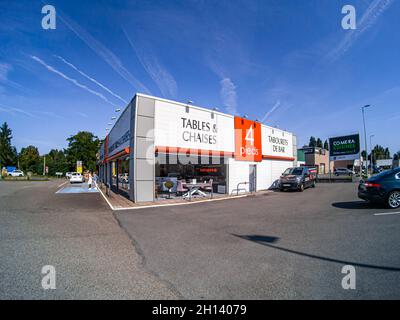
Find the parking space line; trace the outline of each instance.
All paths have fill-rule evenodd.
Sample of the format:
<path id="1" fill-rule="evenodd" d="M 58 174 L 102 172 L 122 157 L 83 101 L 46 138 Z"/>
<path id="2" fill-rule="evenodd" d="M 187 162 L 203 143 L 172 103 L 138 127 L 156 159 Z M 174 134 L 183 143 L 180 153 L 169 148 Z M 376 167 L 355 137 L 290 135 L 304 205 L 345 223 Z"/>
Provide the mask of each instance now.
<path id="1" fill-rule="evenodd" d="M 66 181 L 64 182 L 57 187 L 58 188 L 59 188 L 66 184 L 68 181 Z"/>
<path id="2" fill-rule="evenodd" d="M 110 202 L 103 193 L 100 187 L 98 187 L 98 190 L 102 196 L 106 201 L 109 206 L 110 206 L 111 210 L 115 211 L 115 210 L 111 203 Z"/>
<path id="3" fill-rule="evenodd" d="M 374 214 L 374 216 L 390 215 L 393 215 L 400 214 L 400 210 L 399 212 L 392 212 L 378 213 Z"/>

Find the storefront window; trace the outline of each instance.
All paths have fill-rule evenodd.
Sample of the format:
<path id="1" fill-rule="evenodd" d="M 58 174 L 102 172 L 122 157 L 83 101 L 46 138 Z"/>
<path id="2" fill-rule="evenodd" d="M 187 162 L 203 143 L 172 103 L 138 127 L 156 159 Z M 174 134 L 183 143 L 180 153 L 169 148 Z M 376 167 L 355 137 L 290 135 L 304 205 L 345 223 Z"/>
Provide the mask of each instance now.
<path id="1" fill-rule="evenodd" d="M 114 161 L 112 161 L 111 164 L 111 183 L 112 187 L 117 188 L 117 181 L 116 170 L 117 170 L 116 166 L 116 162 Z"/>
<path id="2" fill-rule="evenodd" d="M 189 183 L 208 183 L 212 186 L 212 190 L 215 193 L 226 193 L 227 167 L 223 157 L 218 161 L 210 161 L 206 159 L 208 161 L 199 161 L 196 163 L 189 162 L 184 164 L 180 163 L 176 164 L 164 163 L 156 163 L 156 182 L 159 186 L 159 192 L 163 193 L 162 182 L 167 178 L 169 178 L 178 184 L 178 182 Z M 208 192 L 212 191 L 210 185 Z M 213 164 L 213 162 L 217 162 L 219 164 Z M 175 189 L 173 189 L 174 193 Z"/>
<path id="3" fill-rule="evenodd" d="M 130 187 L 129 178 L 129 158 L 124 158 L 126 159 L 122 159 L 118 160 L 118 171 L 119 191 L 120 191 L 124 193 L 129 194 Z"/>

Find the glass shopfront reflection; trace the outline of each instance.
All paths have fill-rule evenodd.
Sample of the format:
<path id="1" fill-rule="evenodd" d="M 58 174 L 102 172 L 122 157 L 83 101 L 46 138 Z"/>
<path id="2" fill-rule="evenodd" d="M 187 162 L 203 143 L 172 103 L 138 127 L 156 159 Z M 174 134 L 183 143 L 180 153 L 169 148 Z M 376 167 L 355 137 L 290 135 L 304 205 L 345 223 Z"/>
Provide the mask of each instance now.
<path id="1" fill-rule="evenodd" d="M 116 161 L 112 161 L 111 164 L 111 187 L 116 190 L 118 189 L 117 184 L 117 177 L 116 175 L 117 165 Z"/>
<path id="2" fill-rule="evenodd" d="M 119 189 L 122 193 L 126 193 L 126 195 L 129 195 L 130 186 L 129 179 L 130 175 L 129 174 L 129 157 L 121 159 L 118 160 L 118 179 Z"/>
<path id="3" fill-rule="evenodd" d="M 124 157 L 115 160 L 110 163 L 111 167 L 111 187 L 113 191 L 121 194 L 124 196 L 129 197 L 130 184 L 129 165 L 129 157 Z"/>
<path id="4" fill-rule="evenodd" d="M 155 171 L 156 179 L 156 193 L 164 193 L 168 191 L 163 185 L 167 180 L 171 180 L 175 185 L 171 191 L 175 194 L 185 194 L 185 185 L 199 184 L 201 190 L 207 193 L 226 193 L 227 177 L 227 168 L 226 159 L 222 157 L 218 158 L 210 159 L 210 157 L 188 157 L 189 161 L 174 161 L 176 158 L 171 161 L 170 155 L 158 157 L 155 158 L 163 161 L 156 161 Z"/>

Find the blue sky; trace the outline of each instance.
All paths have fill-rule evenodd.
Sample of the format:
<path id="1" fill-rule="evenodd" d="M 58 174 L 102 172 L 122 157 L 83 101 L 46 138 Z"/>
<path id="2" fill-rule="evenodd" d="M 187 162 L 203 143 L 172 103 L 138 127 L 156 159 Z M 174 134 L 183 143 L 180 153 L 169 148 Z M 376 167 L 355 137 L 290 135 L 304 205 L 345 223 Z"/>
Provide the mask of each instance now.
<path id="1" fill-rule="evenodd" d="M 217 107 L 222 111 L 265 120 L 266 124 L 289 130 L 298 136 L 300 146 L 306 143 L 311 135 L 322 138 L 358 132 L 362 133 L 361 105 L 371 104 L 373 108 L 367 109 L 367 135 L 374 134 L 373 142 L 389 147 L 392 153 L 400 150 L 400 32 L 400 1 L 388 0 L 358 0 L 344 1 L 322 0 L 256 0 L 114 1 L 0 1 L 0 123 L 7 121 L 13 130 L 13 143 L 19 148 L 33 144 L 43 153 L 53 148 L 66 148 L 66 138 L 80 130 L 89 130 L 102 138 L 116 107 L 123 108 L 137 91 L 183 102 L 191 100 L 198 106 Z M 351 3 L 357 10 L 357 31 L 345 30 L 341 27 L 342 7 Z M 42 14 L 41 9 L 44 4 L 53 4 L 57 12 L 56 30 L 44 30 L 41 26 Z"/>

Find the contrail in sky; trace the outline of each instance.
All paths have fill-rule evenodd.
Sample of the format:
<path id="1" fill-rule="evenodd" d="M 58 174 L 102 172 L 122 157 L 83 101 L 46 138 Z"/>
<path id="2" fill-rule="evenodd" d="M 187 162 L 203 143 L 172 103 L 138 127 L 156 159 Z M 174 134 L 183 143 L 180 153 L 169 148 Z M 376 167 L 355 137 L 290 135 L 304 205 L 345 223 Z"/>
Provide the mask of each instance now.
<path id="1" fill-rule="evenodd" d="M 143 93 L 150 93 L 150 90 L 127 70 L 120 60 L 115 54 L 96 39 L 84 29 L 71 19 L 64 15 L 58 15 L 58 16 L 70 30 L 74 33 L 90 48 L 102 59 L 116 72 L 133 86 L 137 89 L 143 91 Z"/>
<path id="2" fill-rule="evenodd" d="M 55 55 L 57 56 L 54 57 L 56 57 L 83 76 L 97 85 L 106 91 L 113 96 L 120 100 L 126 104 L 127 104 L 127 101 L 123 99 L 123 98 L 116 94 L 110 89 L 85 73 L 77 68 L 76 66 L 69 62 L 64 59 L 63 57 Z"/>
<path id="3" fill-rule="evenodd" d="M 52 72 L 71 82 L 76 86 L 100 98 L 111 105 L 117 108 L 121 107 L 108 100 L 105 96 L 98 92 L 89 88 L 86 86 L 80 83 L 76 80 L 69 77 L 64 74 L 51 66 L 46 64 L 44 61 L 39 58 L 35 56 L 31 56 L 32 59 L 36 61 L 42 65 L 47 69 Z"/>
<path id="4" fill-rule="evenodd" d="M 271 114 L 280 106 L 281 102 L 278 100 L 275 104 L 264 116 L 261 121 L 261 123 L 264 123 Z"/>

